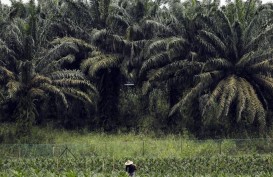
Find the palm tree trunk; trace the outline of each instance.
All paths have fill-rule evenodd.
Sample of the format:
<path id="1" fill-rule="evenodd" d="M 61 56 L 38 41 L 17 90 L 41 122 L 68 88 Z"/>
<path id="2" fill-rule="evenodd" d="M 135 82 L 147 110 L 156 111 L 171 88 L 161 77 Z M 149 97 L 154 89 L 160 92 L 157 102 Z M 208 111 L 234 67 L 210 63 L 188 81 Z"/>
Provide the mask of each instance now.
<path id="1" fill-rule="evenodd" d="M 101 82 L 101 87 L 100 92 L 101 98 L 98 105 L 99 122 L 99 126 L 101 126 L 107 131 L 111 131 L 116 129 L 117 128 L 119 111 L 118 109 L 119 97 L 121 82 L 121 76 L 120 71 L 118 68 L 114 68 L 109 71 L 110 70 L 106 69 L 103 72 L 103 76 Z"/>

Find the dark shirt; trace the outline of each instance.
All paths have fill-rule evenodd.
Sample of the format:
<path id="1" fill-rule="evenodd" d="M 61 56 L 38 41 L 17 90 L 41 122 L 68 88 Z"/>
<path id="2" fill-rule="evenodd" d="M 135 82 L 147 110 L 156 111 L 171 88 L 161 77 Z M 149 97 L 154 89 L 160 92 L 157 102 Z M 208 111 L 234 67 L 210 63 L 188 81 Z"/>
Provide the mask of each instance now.
<path id="1" fill-rule="evenodd" d="M 136 169 L 136 166 L 133 164 L 130 165 L 126 165 L 126 170 L 125 168 L 126 172 L 127 172 L 131 174 L 132 172 L 133 174 Z"/>

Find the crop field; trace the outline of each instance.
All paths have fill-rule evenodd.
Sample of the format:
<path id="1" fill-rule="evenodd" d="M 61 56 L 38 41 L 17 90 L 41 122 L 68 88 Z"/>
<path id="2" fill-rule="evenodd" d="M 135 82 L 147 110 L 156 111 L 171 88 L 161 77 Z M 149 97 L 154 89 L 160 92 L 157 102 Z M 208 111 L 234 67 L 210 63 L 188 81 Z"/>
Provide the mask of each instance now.
<path id="1" fill-rule="evenodd" d="M 138 157 L 133 160 L 137 165 L 138 168 L 136 176 L 147 177 L 157 177 L 161 176 L 165 177 L 192 176 L 208 176 L 220 176 L 224 177 L 237 176 L 259 176 L 264 177 L 273 175 L 273 156 L 269 155 L 233 156 L 224 156 L 221 155 L 217 156 L 212 156 L 184 158 L 178 159 L 180 158 L 146 158 Z M 30 177 L 45 176 L 53 177 L 58 176 L 77 177 L 88 177 L 92 176 L 97 177 L 105 177 L 109 176 L 118 177 L 124 177 L 127 175 L 124 171 L 124 161 L 127 159 L 115 159 L 110 157 L 106 158 L 82 158 L 78 159 L 72 158 L 46 158 L 40 157 L 38 158 L 31 158 L 15 159 L 1 160 L 0 172 L 0 176 L 8 177 L 13 176 L 21 177 L 26 176 Z"/>
<path id="2" fill-rule="evenodd" d="M 269 177 L 273 176 L 273 144 L 272 139 L 247 139 L 203 140 L 196 140 L 178 136 L 168 136 L 160 138 L 130 134 L 123 135 L 89 134 L 82 135 L 64 132 L 52 135 L 51 141 L 46 141 L 46 144 L 0 144 L 0 177 L 126 177 L 124 162 L 129 159 L 137 165 L 138 169 L 136 175 L 138 177 L 231 177 L 235 176 L 254 177 Z"/>

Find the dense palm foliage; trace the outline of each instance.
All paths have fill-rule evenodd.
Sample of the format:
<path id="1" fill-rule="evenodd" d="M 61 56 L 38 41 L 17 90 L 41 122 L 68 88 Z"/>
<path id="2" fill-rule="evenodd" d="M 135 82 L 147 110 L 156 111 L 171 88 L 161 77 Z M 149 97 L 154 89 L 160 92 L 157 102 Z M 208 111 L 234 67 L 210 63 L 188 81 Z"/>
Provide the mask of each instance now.
<path id="1" fill-rule="evenodd" d="M 62 65 L 67 62 L 73 62 L 75 54 L 80 51 L 78 46 L 71 43 L 63 43 L 59 44 L 58 39 L 51 42 L 52 47 L 45 49 L 40 40 L 45 38 L 35 38 L 38 31 L 44 26 L 38 26 L 39 21 L 36 17 L 34 4 L 30 3 L 27 8 L 30 12 L 28 19 L 15 18 L 8 24 L 3 25 L 1 33 L 1 47 L 2 51 L 1 56 L 2 60 L 0 65 L 1 83 L 5 97 L 4 102 L 7 104 L 12 104 L 16 106 L 12 114 L 22 131 L 28 131 L 30 127 L 35 121 L 35 117 L 38 116 L 36 109 L 39 105 L 35 103 L 49 96 L 54 96 L 59 99 L 63 106 L 67 109 L 69 105 L 66 95 L 79 99 L 93 106 L 95 105 L 96 89 L 85 77 L 79 70 L 71 70 L 63 69 Z"/>
<path id="2" fill-rule="evenodd" d="M 250 131 L 268 133 L 272 126 L 271 114 L 272 114 L 273 83 L 272 56 L 273 52 L 272 39 L 273 29 L 272 4 L 262 4 L 256 0 L 230 2 L 220 8 L 219 1 L 185 1 L 173 0 L 169 1 L 135 0 L 131 1 L 119 0 L 58 0 L 38 1 L 38 5 L 31 0 L 27 3 L 12 1 L 11 6 L 0 4 L 0 115 L 1 121 L 17 122 L 18 131 L 27 130 L 34 124 L 43 124 L 49 121 L 58 126 L 70 128 L 87 128 L 113 131 L 134 129 L 139 131 L 180 132 L 185 128 L 199 136 L 231 136 Z M 127 82 L 134 83 L 133 87 L 126 87 Z"/>
<path id="3" fill-rule="evenodd" d="M 268 107 L 268 100 L 270 100 L 272 91 L 271 88 L 272 73 L 271 68 L 272 44 L 269 39 L 272 33 L 272 24 L 269 18 L 272 12 L 267 9 L 263 9 L 256 13 L 260 9 L 255 9 L 254 0 L 247 3 L 241 4 L 239 9 L 239 4 L 231 4 L 224 10 L 217 10 L 214 15 L 207 23 L 207 27 L 199 31 L 198 39 L 201 47 L 206 51 L 206 59 L 201 58 L 195 63 L 190 62 L 189 65 L 200 69 L 199 73 L 194 73 L 193 78 L 196 82 L 195 86 L 174 106 L 173 111 L 187 103 L 190 99 L 203 94 L 203 101 L 204 105 L 201 106 L 201 111 L 205 122 L 212 122 L 218 124 L 233 126 L 237 123 L 247 126 L 254 123 L 258 124 L 260 131 L 264 129 L 266 123 L 265 114 Z M 228 14 L 230 10 L 235 11 L 237 18 L 229 18 Z"/>

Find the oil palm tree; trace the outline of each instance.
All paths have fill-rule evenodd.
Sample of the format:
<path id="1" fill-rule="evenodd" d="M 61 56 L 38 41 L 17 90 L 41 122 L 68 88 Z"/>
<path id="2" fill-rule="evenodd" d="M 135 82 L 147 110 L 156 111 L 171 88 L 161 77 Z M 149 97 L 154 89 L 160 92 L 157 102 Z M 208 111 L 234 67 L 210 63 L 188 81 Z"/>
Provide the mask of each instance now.
<path id="1" fill-rule="evenodd" d="M 197 62 L 186 62 L 191 67 L 199 67 L 200 72 L 192 74 L 195 84 L 172 109 L 171 114 L 185 106 L 192 100 L 197 97 L 202 95 L 206 97 L 203 101 L 203 106 L 201 106 L 202 115 L 204 123 L 215 123 L 219 125 L 227 124 L 228 130 L 237 125 L 241 128 L 248 127 L 252 125 L 258 126 L 260 131 L 264 130 L 266 123 L 265 114 L 269 106 L 268 102 L 272 97 L 272 43 L 270 39 L 273 31 L 271 12 L 264 9 L 260 11 L 255 1 L 242 2 L 237 0 L 234 4 L 232 3 L 226 6 L 232 5 L 235 9 L 235 18 L 228 18 L 229 11 L 218 10 L 208 23 L 207 28 L 199 31 L 198 39 L 200 44 L 207 54 L 204 61 L 201 59 Z M 238 8 L 238 2 L 241 8 Z"/>
<path id="2" fill-rule="evenodd" d="M 172 108 L 181 98 L 185 91 L 193 85 L 191 75 L 199 72 L 201 67 L 201 66 L 197 64 L 192 67 L 187 63 L 190 61 L 194 63 L 198 63 L 198 56 L 202 56 L 204 52 L 197 44 L 198 31 L 206 26 L 204 22 L 208 20 L 208 16 L 214 13 L 218 7 L 218 3 L 207 3 L 207 1 L 186 1 L 182 2 L 174 0 L 168 2 L 169 6 L 169 10 L 165 10 L 158 14 L 158 21 L 172 32 L 168 34 L 160 35 L 148 44 L 144 53 L 144 60 L 141 67 L 139 76 L 144 81 L 142 89 L 143 89 L 143 93 L 148 93 L 157 87 L 163 90 L 167 89 L 170 108 Z M 194 116 L 186 114 L 183 114 L 183 118 L 177 114 L 172 114 L 167 118 L 168 126 L 172 129 L 173 126 L 177 127 L 186 126 L 187 128 L 191 127 L 194 128 L 200 126 L 200 121 L 197 117 L 199 116 L 197 111 L 193 111 L 193 109 L 187 109 L 195 114 Z M 194 104 L 192 108 L 197 107 Z"/>
<path id="3" fill-rule="evenodd" d="M 155 39 L 150 42 L 145 53 L 145 59 L 142 63 L 140 73 L 140 77 L 144 77 L 147 82 L 145 83 L 143 88 L 145 93 L 146 92 L 153 87 L 151 84 L 155 85 L 156 80 L 160 79 L 166 81 L 170 84 L 170 87 L 174 88 L 178 85 L 184 85 L 186 80 L 181 80 L 181 75 L 186 73 L 175 74 L 174 70 L 170 70 L 170 66 L 178 64 L 178 65 L 182 65 L 187 61 L 196 61 L 198 55 L 203 50 L 197 45 L 197 40 L 198 30 L 202 29 L 204 25 L 203 21 L 207 20 L 207 16 L 211 13 L 217 8 L 218 4 L 214 4 L 208 5 L 204 3 L 197 1 L 188 1 L 182 2 L 174 0 L 169 2 L 170 11 L 167 11 L 158 17 L 161 24 L 169 28 L 171 32 L 169 35 L 162 36 Z M 175 105 L 174 104 L 178 99 L 171 99 L 171 105 Z M 166 77 L 161 77 L 162 73 Z M 190 79 L 186 81 L 190 84 Z M 170 95 L 178 95 L 178 93 Z M 188 72 L 195 72 L 193 70 Z"/>
<path id="4" fill-rule="evenodd" d="M 140 24 L 144 22 L 145 12 L 145 4 L 142 2 L 149 2 L 138 0 L 133 2 L 119 1 L 121 2 L 111 4 L 106 1 L 91 1 L 93 6 L 92 8 L 94 15 L 100 23 L 92 30 L 91 37 L 91 43 L 98 48 L 82 64 L 82 70 L 95 80 L 101 94 L 101 99 L 99 106 L 100 124 L 110 130 L 115 128 L 118 121 L 118 105 L 119 91 L 122 84 L 130 74 L 127 69 L 133 60 L 133 58 L 139 57 L 138 53 L 144 45 L 146 31 L 143 28 Z M 150 26 L 155 23 L 149 22 Z"/>
<path id="5" fill-rule="evenodd" d="M 79 70 L 67 70 L 62 68 L 63 64 L 74 60 L 76 53 L 80 51 L 80 46 L 69 42 L 60 44 L 59 38 L 50 43 L 51 48 L 44 48 L 49 45 L 42 46 L 43 42 L 39 41 L 40 38 L 35 37 L 38 28 L 44 28 L 41 26 L 37 25 L 37 18 L 34 17 L 35 13 L 30 13 L 27 19 L 15 18 L 8 24 L 3 27 L 0 36 L 1 51 L 0 70 L 1 76 L 0 78 L 1 88 L 5 90 L 6 95 L 5 102 L 12 102 L 17 106 L 12 115 L 16 118 L 20 130 L 24 133 L 28 133 L 31 126 L 34 122 L 37 115 L 35 112 L 36 109 L 35 100 L 42 100 L 49 96 L 53 96 L 60 100 L 65 109 L 69 106 L 69 101 L 67 96 L 73 97 L 93 106 L 96 104 L 95 98 L 97 93 L 96 89 L 85 77 Z M 29 4 L 33 11 L 36 8 L 34 4 Z"/>

